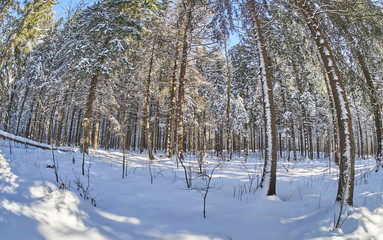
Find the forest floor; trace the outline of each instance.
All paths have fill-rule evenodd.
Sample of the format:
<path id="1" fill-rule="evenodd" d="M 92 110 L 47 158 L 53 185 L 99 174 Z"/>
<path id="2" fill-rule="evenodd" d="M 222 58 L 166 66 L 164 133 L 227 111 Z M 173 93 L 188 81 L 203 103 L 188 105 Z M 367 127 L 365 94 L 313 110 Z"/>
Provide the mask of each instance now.
<path id="1" fill-rule="evenodd" d="M 282 160 L 278 161 L 277 180 L 277 196 L 267 197 L 264 189 L 257 188 L 263 166 L 258 153 L 252 153 L 246 162 L 243 156 L 233 155 L 232 161 L 223 161 L 212 154 L 208 156 L 202 168 L 203 174 L 199 173 L 198 157 L 192 154 L 187 154 L 185 160 L 188 176 L 192 175 L 191 189 L 186 188 L 185 173 L 180 164 L 178 168 L 175 159 L 168 159 L 157 153 L 156 158 L 150 165 L 146 154 L 132 153 L 127 154 L 127 176 L 122 180 L 122 163 L 123 155 L 118 151 L 97 150 L 86 156 L 85 167 L 85 176 L 82 176 L 82 155 L 80 151 L 66 152 L 44 150 L 0 139 L 0 239 L 171 239 L 177 240 L 230 239 L 236 240 L 257 239 L 383 239 L 383 169 L 375 173 L 375 161 L 371 159 L 356 159 L 354 207 L 345 209 L 341 217 L 342 229 L 334 229 L 334 224 L 339 214 L 339 205 L 334 201 L 337 189 L 337 179 L 338 169 L 334 166 L 329 167 L 328 159 L 293 161 Z M 203 217 L 203 195 L 212 176 L 206 200 L 206 218 Z M 56 182 L 54 170 L 45 166 L 52 165 L 53 157 L 58 166 L 59 183 Z"/>

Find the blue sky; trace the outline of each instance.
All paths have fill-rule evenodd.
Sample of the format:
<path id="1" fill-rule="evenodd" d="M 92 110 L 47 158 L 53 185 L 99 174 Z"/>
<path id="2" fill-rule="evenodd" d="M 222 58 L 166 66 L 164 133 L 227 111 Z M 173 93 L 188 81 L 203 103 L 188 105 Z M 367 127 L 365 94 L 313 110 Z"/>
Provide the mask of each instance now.
<path id="1" fill-rule="evenodd" d="M 57 0 L 59 3 L 53 7 L 53 10 L 56 12 L 55 17 L 57 19 L 63 17 L 65 17 L 66 13 L 66 8 L 67 10 L 70 5 L 72 8 L 76 6 L 81 2 L 84 2 L 81 0 Z M 85 2 L 89 2 L 93 1 L 94 3 L 94 0 L 85 0 Z"/>

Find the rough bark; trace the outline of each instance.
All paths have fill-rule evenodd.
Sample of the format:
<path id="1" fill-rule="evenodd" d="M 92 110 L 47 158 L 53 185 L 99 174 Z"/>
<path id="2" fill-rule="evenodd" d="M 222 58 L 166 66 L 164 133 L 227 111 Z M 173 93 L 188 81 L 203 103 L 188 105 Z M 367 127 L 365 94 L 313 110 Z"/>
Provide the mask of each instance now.
<path id="1" fill-rule="evenodd" d="M 227 41 L 225 37 L 224 42 L 225 58 L 226 62 L 226 66 L 227 90 L 227 100 L 226 113 L 227 141 L 227 149 L 229 156 L 229 160 L 233 159 L 232 158 L 232 154 L 233 150 L 232 141 L 231 122 L 230 117 L 230 106 L 231 86 L 231 76 L 230 63 L 227 50 Z"/>
<path id="2" fill-rule="evenodd" d="M 100 96 L 100 101 L 97 113 L 96 121 L 95 126 L 95 130 L 93 142 L 93 149 L 96 150 L 98 149 L 99 131 L 100 124 L 101 118 L 102 109 L 103 99 L 103 95 Z"/>
<path id="3" fill-rule="evenodd" d="M 64 98 L 63 100 L 61 109 L 60 114 L 58 128 L 58 130 L 56 138 L 56 146 L 60 146 L 62 130 L 64 121 L 64 116 L 66 108 L 66 104 L 67 98 L 69 93 L 68 92 L 69 89 L 67 89 L 64 94 Z"/>
<path id="4" fill-rule="evenodd" d="M 189 47 L 189 32 L 191 21 L 191 10 L 188 10 L 188 13 L 185 20 L 183 43 L 181 62 L 180 70 L 179 83 L 179 104 L 178 109 L 179 107 L 178 124 L 178 149 L 179 157 L 182 161 L 184 158 L 184 123 L 183 118 L 184 112 L 185 79 L 187 64 L 188 53 Z"/>
<path id="5" fill-rule="evenodd" d="M 337 116 L 339 131 L 340 162 L 339 167 L 340 167 L 339 186 L 337 197 L 337 201 L 345 201 L 348 205 L 353 206 L 354 174 L 354 163 L 355 159 L 354 140 L 352 125 L 351 115 L 343 81 L 331 48 L 326 37 L 308 4 L 308 0 L 295 0 L 295 4 L 301 11 L 308 26 L 312 36 L 315 41 L 326 71 L 330 84 L 333 96 Z"/>
<path id="6" fill-rule="evenodd" d="M 263 31 L 261 23 L 256 8 L 254 0 L 250 0 L 248 1 L 254 24 L 255 24 L 255 31 L 257 39 L 257 46 L 259 53 L 259 57 L 261 69 L 261 75 L 262 87 L 264 99 L 264 106 L 266 130 L 265 139 L 266 144 L 265 153 L 265 162 L 264 173 L 262 177 L 262 181 L 266 181 L 266 176 L 268 179 L 268 190 L 267 194 L 268 196 L 276 194 L 276 174 L 277 152 L 276 124 L 275 119 L 275 111 L 273 95 L 273 88 L 271 75 L 270 68 L 269 59 L 263 35 Z"/>
<path id="7" fill-rule="evenodd" d="M 178 60 L 180 43 L 178 40 L 178 36 L 181 34 L 179 33 L 178 32 L 177 36 L 175 54 L 174 58 L 173 73 L 172 79 L 171 98 L 171 112 L 168 121 L 169 121 L 168 134 L 168 157 L 172 159 L 174 141 L 175 137 L 174 132 L 175 117 L 176 101 L 177 80 L 178 66 Z"/>
<path id="8" fill-rule="evenodd" d="M 146 90 L 144 114 L 144 123 L 145 121 L 144 127 L 145 125 L 146 139 L 147 147 L 150 161 L 152 161 L 154 158 L 152 150 L 151 132 L 150 125 L 150 99 L 151 91 L 150 89 L 152 77 L 152 72 L 154 60 L 155 48 L 156 41 L 154 39 L 153 43 L 150 61 L 148 77 L 147 82 Z"/>

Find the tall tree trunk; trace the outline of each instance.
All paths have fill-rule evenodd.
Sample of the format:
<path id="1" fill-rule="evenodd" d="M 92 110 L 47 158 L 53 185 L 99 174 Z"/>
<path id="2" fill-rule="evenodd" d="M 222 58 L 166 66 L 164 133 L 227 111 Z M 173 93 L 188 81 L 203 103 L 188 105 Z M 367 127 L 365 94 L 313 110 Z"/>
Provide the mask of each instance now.
<path id="1" fill-rule="evenodd" d="M 52 143 L 53 127 L 55 114 L 57 105 L 56 101 L 56 97 L 53 102 L 54 102 L 54 106 L 52 108 L 51 114 L 49 122 L 48 133 L 48 144 L 51 145 Z"/>
<path id="2" fill-rule="evenodd" d="M 31 134 L 30 135 L 31 139 L 35 139 L 35 133 L 37 125 L 37 123 L 40 113 L 39 115 L 40 110 L 41 96 L 42 92 L 40 90 L 39 96 L 37 98 L 37 104 L 34 115 L 33 120 L 34 118 L 31 130 Z"/>
<path id="3" fill-rule="evenodd" d="M 354 140 L 351 115 L 347 98 L 341 75 L 334 57 L 333 53 L 321 28 L 311 9 L 309 8 L 307 0 L 295 0 L 295 3 L 302 13 L 309 28 L 313 38 L 315 41 L 329 79 L 335 105 L 338 123 L 339 131 L 340 162 L 339 167 L 340 167 L 339 186 L 337 196 L 337 201 L 346 201 L 347 205 L 353 206 L 354 176 L 354 163 L 355 159 Z"/>
<path id="4" fill-rule="evenodd" d="M 191 10 L 189 9 L 187 14 L 186 16 L 184 30 L 183 44 L 181 61 L 179 81 L 179 104 L 178 109 L 179 107 L 178 124 L 178 149 L 179 157 L 182 161 L 184 158 L 184 123 L 183 119 L 184 111 L 185 79 L 187 64 L 188 53 L 189 47 L 189 32 L 191 21 Z"/>
<path id="5" fill-rule="evenodd" d="M 111 141 L 111 127 L 112 113 L 112 109 L 111 109 L 109 114 L 106 120 L 106 124 L 105 137 L 105 141 L 104 146 L 105 144 L 105 150 L 109 150 L 110 149 Z"/>
<path id="6" fill-rule="evenodd" d="M 100 99 L 100 101 L 97 113 L 96 121 L 95 126 L 95 130 L 93 142 L 93 146 L 94 150 L 96 150 L 98 149 L 99 131 L 100 124 L 101 118 L 103 99 L 103 94 L 101 94 Z"/>
<path id="7" fill-rule="evenodd" d="M 82 127 L 81 120 L 83 116 L 82 117 L 83 113 L 83 109 L 79 109 L 79 111 L 77 121 L 76 129 L 75 140 L 75 144 L 78 145 L 80 144 L 80 140 Z"/>
<path id="8" fill-rule="evenodd" d="M 25 91 L 21 106 L 21 109 L 20 107 L 19 113 L 17 125 L 15 133 L 16 136 L 18 136 L 19 129 L 21 121 L 22 115 L 22 114 L 24 110 L 25 103 L 29 92 L 29 86 L 27 86 Z"/>
<path id="9" fill-rule="evenodd" d="M 69 89 L 67 89 L 64 94 L 64 98 L 63 100 L 61 109 L 60 114 L 58 128 L 58 130 L 56 138 L 56 146 L 58 147 L 60 146 L 62 130 L 63 126 L 65 110 L 66 110 L 66 103 L 69 92 Z"/>
<path id="10" fill-rule="evenodd" d="M 73 132 L 73 129 L 74 119 L 76 111 L 76 107 L 74 107 L 72 111 L 72 115 L 71 118 L 69 132 L 68 141 L 68 145 L 69 147 L 72 143 L 72 139 L 74 135 L 75 136 Z"/>
<path id="11" fill-rule="evenodd" d="M 152 161 L 154 158 L 152 150 L 151 132 L 150 125 L 150 98 L 151 92 L 150 88 L 152 76 L 152 71 L 153 67 L 155 50 L 156 40 L 154 40 L 153 43 L 150 61 L 148 77 L 147 82 L 146 93 L 145 102 L 144 115 L 146 138 L 148 152 L 150 161 Z"/>
<path id="12" fill-rule="evenodd" d="M 14 104 L 14 99 L 16 94 L 16 90 L 17 84 L 13 83 L 13 87 L 12 87 L 10 99 L 8 105 L 7 112 L 5 116 L 4 125 L 4 131 L 7 132 L 10 125 L 12 113 L 12 108 L 15 103 Z"/>
<path id="13" fill-rule="evenodd" d="M 91 141 L 92 129 L 93 107 L 96 95 L 97 87 L 101 74 L 100 70 L 97 70 L 96 74 L 92 77 L 90 85 L 89 92 L 86 103 L 83 124 L 83 143 L 81 144 L 85 153 L 89 154 L 89 149 Z M 102 57 L 101 61 L 101 65 L 102 65 L 104 61 L 104 57 Z"/>
<path id="14" fill-rule="evenodd" d="M 169 116 L 168 123 L 169 121 L 168 134 L 168 157 L 172 159 L 174 140 L 175 139 L 174 132 L 175 117 L 176 101 L 177 79 L 178 65 L 178 58 L 179 54 L 180 40 L 179 42 L 178 37 L 180 34 L 179 30 L 178 32 L 176 42 L 175 54 L 174 58 L 173 73 L 172 79 L 171 98 L 171 112 Z"/>
<path id="15" fill-rule="evenodd" d="M 325 83 L 331 110 L 332 115 L 331 113 L 332 119 L 331 117 L 333 133 L 334 151 L 334 163 L 337 165 L 339 165 L 339 142 L 338 135 L 339 137 L 338 131 L 339 131 L 337 122 L 337 118 L 335 110 L 334 102 L 331 90 L 329 86 L 329 82 L 326 74 L 324 74 L 324 79 Z"/>
<path id="16" fill-rule="evenodd" d="M 124 153 L 126 146 L 126 135 L 127 124 L 128 114 L 129 96 L 129 92 L 123 97 L 123 101 L 121 102 L 125 103 L 123 107 L 123 113 L 121 125 L 121 131 L 120 136 L 121 134 L 120 146 L 120 150 Z"/>
<path id="17" fill-rule="evenodd" d="M 264 105 L 266 132 L 265 139 L 266 145 L 265 154 L 264 173 L 262 177 L 262 181 L 265 182 L 268 177 L 268 190 L 267 195 L 276 195 L 276 176 L 277 154 L 277 139 L 276 134 L 275 111 L 273 95 L 273 86 L 271 77 L 270 66 L 267 52 L 264 39 L 263 34 L 262 26 L 256 9 L 254 0 L 250 0 L 248 1 L 250 8 L 251 13 L 256 29 L 255 29 L 257 40 L 257 46 L 259 54 L 259 58 L 261 70 L 261 74 L 262 88 L 264 99 Z"/>
<path id="18" fill-rule="evenodd" d="M 382 141 L 382 122 L 379 98 L 378 94 L 374 85 L 372 77 L 368 66 L 365 58 L 360 49 L 358 45 L 358 41 L 354 38 L 347 27 L 347 25 L 344 21 L 339 14 L 330 14 L 330 17 L 336 22 L 338 27 L 342 30 L 347 39 L 349 43 L 353 44 L 352 49 L 357 58 L 357 60 L 364 75 L 367 87 L 367 92 L 370 102 L 372 106 L 372 110 L 374 117 L 375 128 L 377 137 L 377 145 L 376 154 L 377 164 L 381 166 L 383 158 Z M 329 4 L 329 0 L 322 0 L 327 4 Z"/>
<path id="19" fill-rule="evenodd" d="M 230 108 L 231 88 L 231 74 L 230 63 L 227 50 L 227 40 L 225 36 L 224 41 L 224 47 L 226 64 L 226 68 L 227 88 L 227 99 L 226 114 L 227 140 L 227 151 L 229 155 L 229 160 L 233 159 L 232 158 L 232 150 L 233 152 L 232 139 L 231 125 L 230 114 Z"/>

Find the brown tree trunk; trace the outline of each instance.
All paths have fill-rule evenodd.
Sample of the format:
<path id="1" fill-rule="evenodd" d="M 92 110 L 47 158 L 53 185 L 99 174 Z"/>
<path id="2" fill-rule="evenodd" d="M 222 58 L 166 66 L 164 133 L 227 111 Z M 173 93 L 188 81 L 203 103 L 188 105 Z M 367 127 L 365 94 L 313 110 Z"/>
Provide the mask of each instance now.
<path id="1" fill-rule="evenodd" d="M 276 134 L 275 111 L 273 95 L 273 86 L 272 82 L 270 69 L 269 58 L 267 52 L 263 35 L 262 25 L 259 18 L 258 13 L 256 9 L 254 0 L 250 0 L 248 1 L 252 17 L 252 19 L 255 25 L 256 29 L 255 29 L 257 40 L 257 49 L 259 52 L 259 57 L 261 69 L 261 74 L 262 88 L 264 99 L 264 105 L 266 132 L 265 137 L 266 147 L 265 152 L 265 156 L 264 173 L 262 177 L 262 182 L 266 181 L 266 175 L 268 178 L 269 183 L 267 195 L 276 195 L 276 176 L 277 154 L 277 139 Z"/>
<path id="2" fill-rule="evenodd" d="M 91 142 L 92 129 L 93 107 L 96 95 L 97 87 L 101 74 L 100 70 L 97 70 L 96 74 L 92 77 L 90 84 L 89 92 L 86 103 L 86 107 L 84 116 L 83 125 L 83 143 L 81 144 L 85 153 L 89 154 L 89 149 Z M 100 61 L 102 65 L 104 61 L 104 57 L 102 57 Z"/>
<path id="3" fill-rule="evenodd" d="M 180 43 L 178 39 L 178 37 L 180 34 L 180 32 L 178 32 L 176 42 L 173 70 L 172 82 L 171 95 L 171 112 L 168 120 L 169 124 L 168 131 L 168 157 L 172 159 L 174 140 L 175 139 L 174 132 L 175 117 L 176 101 L 177 79 L 178 65 L 178 60 Z"/>
<path id="4" fill-rule="evenodd" d="M 227 88 L 227 99 L 226 114 L 227 140 L 227 151 L 229 156 L 229 160 L 233 159 L 232 158 L 232 154 L 233 150 L 232 141 L 231 122 L 230 117 L 230 106 L 231 86 L 231 76 L 230 63 L 227 50 L 227 41 L 225 36 L 224 41 L 224 47 L 226 64 L 226 68 Z"/>
<path id="5" fill-rule="evenodd" d="M 54 120 L 56 109 L 57 104 L 56 101 L 56 97 L 53 102 L 54 102 L 54 105 L 52 109 L 50 118 L 49 122 L 48 133 L 48 144 L 50 145 L 52 144 L 52 140 L 53 128 Z"/>
<path id="6" fill-rule="evenodd" d="M 185 79 L 187 64 L 189 45 L 189 32 L 191 21 L 191 10 L 188 10 L 188 14 L 186 16 L 184 30 L 183 44 L 181 61 L 179 81 L 179 104 L 178 109 L 179 107 L 178 124 L 178 149 L 179 157 L 182 161 L 184 158 L 184 123 L 183 119 L 184 111 Z"/>
<path id="7" fill-rule="evenodd" d="M 105 140 L 104 147 L 105 145 L 105 150 L 109 150 L 110 149 L 111 137 L 111 123 L 112 115 L 112 111 L 110 111 L 109 115 L 106 120 L 106 125 L 105 136 Z"/>
<path id="8" fill-rule="evenodd" d="M 63 100 L 61 109 L 60 114 L 58 128 L 58 130 L 56 138 L 56 146 L 58 147 L 60 146 L 62 130 L 63 126 L 65 110 L 66 110 L 66 103 L 69 92 L 68 89 L 67 89 L 64 94 L 64 98 Z"/>
<path id="9" fill-rule="evenodd" d="M 93 108 L 94 101 L 96 96 L 96 92 L 98 83 L 100 77 L 100 73 L 97 73 L 94 77 L 93 75 L 90 85 L 89 93 L 87 98 L 85 111 L 83 123 L 83 138 L 81 146 L 86 154 L 89 154 L 89 149 L 91 141 L 92 126 Z"/>
<path id="10" fill-rule="evenodd" d="M 156 41 L 154 39 L 153 43 L 150 61 L 148 77 L 147 82 L 146 92 L 144 114 L 144 123 L 145 121 L 144 127 L 145 125 L 146 139 L 147 147 L 150 161 L 152 161 L 154 158 L 152 150 L 151 132 L 150 125 L 150 97 L 151 93 L 150 88 L 152 76 L 152 72 L 154 60 L 155 48 Z"/>
<path id="11" fill-rule="evenodd" d="M 94 150 L 98 150 L 99 131 L 100 124 L 102 112 L 103 96 L 103 94 L 101 94 L 100 98 L 100 102 L 98 108 L 96 120 L 95 126 L 95 130 L 93 142 L 93 148 Z"/>
<path id="12" fill-rule="evenodd" d="M 331 91 L 329 85 L 328 79 L 326 75 L 324 73 L 324 79 L 325 83 L 331 110 L 332 116 L 331 114 L 332 118 L 331 121 L 332 121 L 334 149 L 334 163 L 337 165 L 339 165 L 339 141 L 338 136 L 339 136 L 338 132 L 339 128 L 338 130 L 337 118 L 335 110 L 334 102 Z"/>

